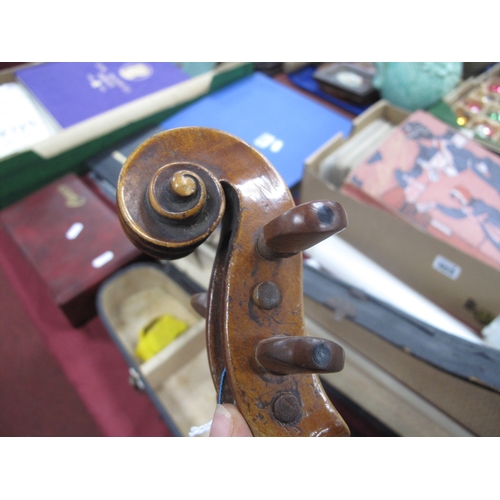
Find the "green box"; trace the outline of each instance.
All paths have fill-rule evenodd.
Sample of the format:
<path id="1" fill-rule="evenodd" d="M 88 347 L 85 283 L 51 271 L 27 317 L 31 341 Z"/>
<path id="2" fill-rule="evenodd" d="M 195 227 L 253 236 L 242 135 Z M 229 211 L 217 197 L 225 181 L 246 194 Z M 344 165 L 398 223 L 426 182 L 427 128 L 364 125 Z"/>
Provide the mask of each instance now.
<path id="1" fill-rule="evenodd" d="M 70 171 L 79 174 L 86 172 L 86 161 L 100 152 L 141 131 L 158 124 L 192 102 L 253 72 L 253 63 L 222 63 L 215 69 L 168 88 L 119 107 L 61 131 L 52 137 L 35 145 L 31 149 L 10 155 L 0 159 L 0 210 Z M 14 70 L 0 71 L 0 84 L 15 80 Z"/>

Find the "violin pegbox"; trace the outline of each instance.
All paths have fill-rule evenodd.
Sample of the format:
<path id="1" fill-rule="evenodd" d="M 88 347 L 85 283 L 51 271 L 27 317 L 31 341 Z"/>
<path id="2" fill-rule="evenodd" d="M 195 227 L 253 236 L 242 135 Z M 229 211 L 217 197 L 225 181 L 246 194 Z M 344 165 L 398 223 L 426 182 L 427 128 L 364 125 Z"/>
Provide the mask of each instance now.
<path id="1" fill-rule="evenodd" d="M 340 371 L 344 364 L 344 350 L 332 341 L 307 336 L 304 327 L 302 287 L 302 251 L 347 227 L 347 216 L 341 205 L 329 200 L 320 200 L 296 206 L 285 183 L 267 159 L 245 142 L 227 133 L 203 127 L 186 127 L 163 132 L 147 140 L 132 153 L 124 165 L 118 182 L 117 199 L 119 217 L 126 234 L 138 248 L 156 258 L 175 259 L 185 257 L 207 238 L 217 225 L 221 223 L 221 234 L 208 291 L 193 297 L 192 304 L 195 310 L 206 319 L 208 362 L 220 402 L 235 403 L 255 436 L 348 436 L 349 429 L 324 392 L 317 374 Z"/>

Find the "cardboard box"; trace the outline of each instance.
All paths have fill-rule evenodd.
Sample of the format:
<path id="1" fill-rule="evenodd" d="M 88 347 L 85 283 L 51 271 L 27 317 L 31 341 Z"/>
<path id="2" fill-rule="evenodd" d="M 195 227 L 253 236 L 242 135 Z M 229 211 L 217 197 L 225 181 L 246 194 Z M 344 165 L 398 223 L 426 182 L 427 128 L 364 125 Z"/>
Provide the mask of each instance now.
<path id="1" fill-rule="evenodd" d="M 86 171 L 85 161 L 107 148 L 134 134 L 159 123 L 189 103 L 208 93 L 216 90 L 252 72 L 253 68 L 252 63 L 224 63 L 215 69 L 186 81 L 116 108 L 61 131 L 54 136 L 35 145 L 32 149 L 10 155 L 0 159 L 0 209 L 5 207 L 48 183 L 69 172 L 82 173 Z M 15 81 L 14 73 L 18 68 L 0 71 L 0 84 Z"/>
<path id="2" fill-rule="evenodd" d="M 389 212 L 355 200 L 339 191 L 337 187 L 322 176 L 318 170 L 322 160 L 358 134 L 376 119 L 383 118 L 393 124 L 399 124 L 408 116 L 408 112 L 395 107 L 384 101 L 380 101 L 353 121 L 353 132 L 348 139 L 338 134 L 306 160 L 301 196 L 301 202 L 323 198 L 340 202 L 346 210 L 349 220 L 349 227 L 338 235 L 400 279 L 450 313 L 475 329 L 480 330 L 484 325 L 480 319 L 486 317 L 491 318 L 500 314 L 500 275 L 499 271 L 421 230 Z"/>
<path id="3" fill-rule="evenodd" d="M 0 223 L 4 226 L 12 241 L 21 251 L 50 290 L 55 302 L 59 305 L 74 326 L 79 326 L 96 314 L 95 297 L 98 288 L 103 280 L 125 265 L 146 257 L 136 249 L 124 234 L 115 212 L 107 205 L 75 175 L 70 173 L 0 212 Z"/>

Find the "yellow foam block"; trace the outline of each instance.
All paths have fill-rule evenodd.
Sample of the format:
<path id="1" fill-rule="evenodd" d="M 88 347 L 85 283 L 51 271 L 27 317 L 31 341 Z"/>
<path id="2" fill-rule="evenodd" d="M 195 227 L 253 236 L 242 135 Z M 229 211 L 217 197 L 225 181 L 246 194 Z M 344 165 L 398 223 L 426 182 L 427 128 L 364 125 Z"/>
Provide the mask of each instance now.
<path id="1" fill-rule="evenodd" d="M 188 326 L 185 322 L 171 315 L 163 315 L 153 321 L 141 330 L 139 337 L 139 341 L 136 350 L 136 355 L 143 361 L 148 360 L 168 345 L 178 336 L 186 330 Z"/>

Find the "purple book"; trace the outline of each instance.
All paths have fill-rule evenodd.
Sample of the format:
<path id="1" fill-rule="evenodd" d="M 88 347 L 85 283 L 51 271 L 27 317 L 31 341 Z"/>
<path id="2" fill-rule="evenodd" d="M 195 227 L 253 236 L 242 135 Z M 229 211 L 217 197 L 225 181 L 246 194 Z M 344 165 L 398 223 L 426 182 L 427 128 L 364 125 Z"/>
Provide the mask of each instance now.
<path id="1" fill-rule="evenodd" d="M 121 105 L 189 79 L 189 75 L 173 63 L 165 62 L 126 63 L 114 62 L 66 62 L 62 63 L 45 63 L 25 68 L 16 72 L 17 79 L 22 82 L 64 129 L 75 124 Z"/>

